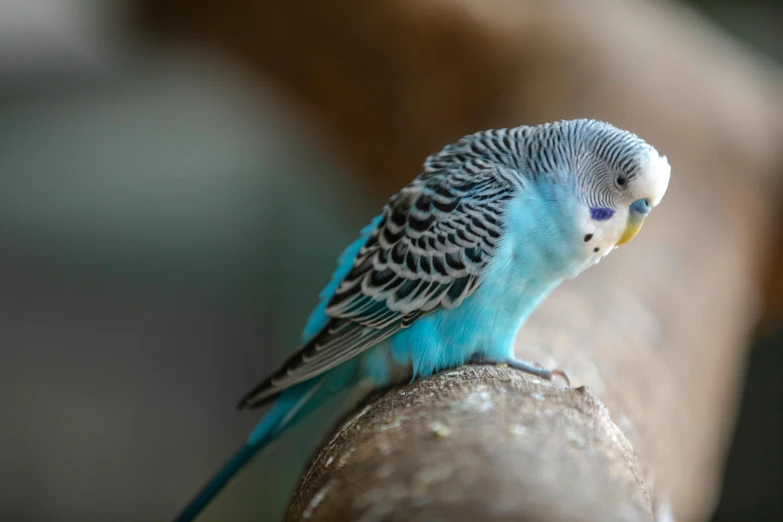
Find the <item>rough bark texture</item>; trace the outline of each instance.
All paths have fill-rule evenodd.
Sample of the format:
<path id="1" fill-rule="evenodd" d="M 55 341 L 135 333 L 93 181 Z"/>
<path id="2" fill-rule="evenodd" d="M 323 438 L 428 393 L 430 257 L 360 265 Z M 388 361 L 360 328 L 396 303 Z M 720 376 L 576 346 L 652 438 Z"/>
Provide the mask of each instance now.
<path id="1" fill-rule="evenodd" d="M 541 520 L 543 514 L 550 521 L 630 521 L 651 519 L 649 497 L 629 441 L 611 419 L 607 410 L 585 387 L 569 389 L 506 367 L 472 366 L 450 371 L 393 391 L 364 408 L 349 420 L 320 452 L 289 507 L 286 521 L 366 520 L 371 521 L 510 521 Z"/>
<path id="2" fill-rule="evenodd" d="M 575 386 L 585 384 L 608 408 L 634 447 L 654 504 L 671 504 L 677 520 L 704 520 L 713 508 L 734 417 L 746 348 L 763 303 L 763 267 L 777 215 L 772 212 L 783 155 L 783 85 L 779 71 L 746 52 L 694 17 L 663 2 L 604 0 L 594 2 L 483 0 L 386 0 L 371 3 L 342 0 L 326 3 L 233 0 L 203 3 L 155 0 L 147 13 L 156 27 L 213 42 L 292 94 L 328 129 L 329 138 L 361 167 L 361 180 L 374 188 L 378 203 L 416 175 L 425 155 L 463 135 L 482 129 L 580 117 L 602 119 L 636 132 L 669 157 L 673 170 L 669 192 L 637 240 L 550 297 L 520 333 L 518 356 L 569 371 Z M 546 400 L 535 407 L 553 414 L 534 422 L 530 437 L 502 439 L 517 456 L 505 467 L 490 443 L 507 421 L 490 411 L 480 417 L 492 430 L 473 420 L 482 437 L 452 427 L 440 402 L 415 405 L 422 415 L 380 435 L 377 428 L 405 410 L 400 391 L 381 402 L 337 437 L 335 460 L 347 458 L 344 468 L 319 458 L 303 483 L 290 513 L 323 517 L 364 521 L 381 483 L 406 485 L 399 504 L 392 488 L 380 503 L 396 520 L 462 499 L 472 498 L 473 519 L 482 519 L 509 507 L 498 498 L 542 499 L 533 518 L 548 519 L 558 498 L 557 512 L 573 520 L 588 495 L 560 494 L 563 488 L 591 488 L 610 483 L 584 479 L 578 487 L 569 472 L 554 479 L 548 473 L 595 468 L 600 475 L 623 454 L 605 455 L 600 451 L 627 447 L 595 445 L 596 454 L 576 449 L 556 430 L 542 434 L 556 423 L 584 422 L 599 441 L 611 432 L 601 407 L 596 418 L 578 417 L 566 404 L 580 395 L 515 377 L 496 386 L 520 386 L 520 394 L 488 392 L 492 402 L 512 410 L 532 408 L 527 387 L 540 386 Z M 631 475 L 612 478 L 630 492 L 605 519 L 638 516 L 637 488 L 631 488 L 633 463 L 629 453 L 620 468 Z M 416 477 L 454 465 L 471 471 L 448 486 L 436 474 L 425 504 L 415 505 Z M 410 466 L 435 454 L 447 459 L 427 467 L 377 467 L 383 446 L 357 453 L 382 440 L 388 440 L 395 457 Z M 451 377 L 456 389 L 431 397 L 434 402 L 471 394 L 470 385 Z M 450 437 L 424 439 L 432 423 L 428 415 L 450 428 Z M 365 503 L 366 510 L 338 516 L 340 509 L 359 509 L 344 499 Z M 469 452 L 435 453 L 434 447 L 469 447 Z M 518 482 L 513 494 L 497 490 L 506 480 Z M 595 462 L 574 462 L 572 452 Z M 526 509 L 521 500 L 508 509 Z M 547 484 L 554 490 L 526 489 Z"/>

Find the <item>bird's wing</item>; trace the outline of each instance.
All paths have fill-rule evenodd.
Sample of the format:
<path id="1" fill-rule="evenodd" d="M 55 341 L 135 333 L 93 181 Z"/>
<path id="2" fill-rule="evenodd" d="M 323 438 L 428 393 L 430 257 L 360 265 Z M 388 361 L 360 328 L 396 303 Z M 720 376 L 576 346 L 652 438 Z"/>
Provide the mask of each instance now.
<path id="1" fill-rule="evenodd" d="M 248 393 L 240 403 L 240 407 L 260 405 L 283 390 L 321 374 L 364 351 L 412 324 L 417 318 L 441 308 L 456 308 L 479 286 L 482 271 L 495 252 L 502 232 L 503 215 L 507 201 L 514 195 L 513 175 L 486 161 L 466 160 L 454 169 L 435 171 L 437 163 L 391 199 L 384 209 L 383 217 L 355 258 L 352 268 L 331 297 L 325 313 L 331 318 L 325 327 L 286 361 L 278 372 Z"/>

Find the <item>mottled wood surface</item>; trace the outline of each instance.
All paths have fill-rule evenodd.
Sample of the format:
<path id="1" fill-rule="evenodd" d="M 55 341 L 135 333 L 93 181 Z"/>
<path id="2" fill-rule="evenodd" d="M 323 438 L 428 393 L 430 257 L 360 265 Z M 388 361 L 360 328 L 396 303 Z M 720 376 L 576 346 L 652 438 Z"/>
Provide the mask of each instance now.
<path id="1" fill-rule="evenodd" d="M 321 450 L 288 509 L 286 521 L 366 520 L 371 521 L 522 521 L 529 520 L 576 521 L 623 521 L 650 520 L 650 500 L 630 443 L 612 420 L 606 408 L 585 388 L 569 389 L 562 383 L 550 383 L 511 368 L 470 365 L 394 390 L 357 412 Z"/>

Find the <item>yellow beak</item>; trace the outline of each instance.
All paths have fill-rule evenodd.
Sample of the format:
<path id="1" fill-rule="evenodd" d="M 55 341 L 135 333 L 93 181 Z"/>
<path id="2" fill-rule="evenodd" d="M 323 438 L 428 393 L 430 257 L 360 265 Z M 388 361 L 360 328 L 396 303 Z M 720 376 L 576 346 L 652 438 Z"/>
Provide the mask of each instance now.
<path id="1" fill-rule="evenodd" d="M 632 240 L 638 233 L 641 229 L 646 216 L 636 212 L 630 211 L 626 227 L 622 236 L 616 244 L 616 246 L 620 246 Z"/>

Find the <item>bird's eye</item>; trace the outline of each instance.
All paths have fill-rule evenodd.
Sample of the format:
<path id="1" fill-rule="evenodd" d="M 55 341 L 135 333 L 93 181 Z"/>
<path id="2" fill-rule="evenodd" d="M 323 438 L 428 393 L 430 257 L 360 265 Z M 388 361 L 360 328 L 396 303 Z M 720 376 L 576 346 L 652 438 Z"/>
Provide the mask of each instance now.
<path id="1" fill-rule="evenodd" d="M 621 189 L 625 187 L 627 183 L 627 181 L 624 175 L 621 175 L 616 178 L 616 185 Z"/>

